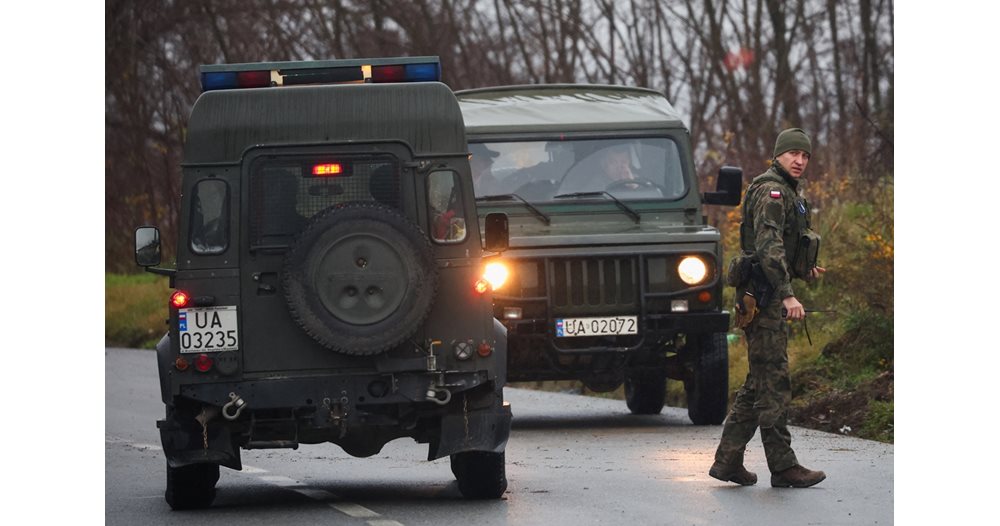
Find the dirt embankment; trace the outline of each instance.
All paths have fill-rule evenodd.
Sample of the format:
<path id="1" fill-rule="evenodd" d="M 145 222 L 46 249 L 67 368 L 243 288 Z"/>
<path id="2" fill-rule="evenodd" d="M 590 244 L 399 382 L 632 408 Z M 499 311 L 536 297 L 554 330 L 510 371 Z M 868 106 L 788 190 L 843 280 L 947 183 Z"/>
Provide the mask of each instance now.
<path id="1" fill-rule="evenodd" d="M 793 401 L 789 411 L 789 419 L 791 424 L 818 430 L 890 442 L 893 442 L 892 415 L 892 406 L 894 398 L 894 371 L 887 371 L 851 390 L 835 389 L 819 389 L 804 398 Z"/>

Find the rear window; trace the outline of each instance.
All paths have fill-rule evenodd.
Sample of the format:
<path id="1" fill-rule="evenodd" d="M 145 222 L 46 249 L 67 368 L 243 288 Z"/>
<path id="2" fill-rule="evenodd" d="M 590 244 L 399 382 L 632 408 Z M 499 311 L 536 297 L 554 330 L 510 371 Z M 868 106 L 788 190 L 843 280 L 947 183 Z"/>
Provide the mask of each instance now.
<path id="1" fill-rule="evenodd" d="M 332 206 L 353 201 L 374 201 L 397 209 L 401 206 L 399 169 L 399 161 L 393 156 L 337 157 L 314 156 L 316 157 L 270 158 L 258 161 L 252 169 L 250 185 L 250 225 L 251 249 L 266 246 L 286 247 L 312 216 Z"/>
<path id="2" fill-rule="evenodd" d="M 193 253 L 200 255 L 214 255 L 223 253 L 228 248 L 229 230 L 229 197 L 228 186 L 224 181 L 217 179 L 205 179 L 195 184 L 192 193 L 192 203 L 189 235 L 190 247 Z"/>

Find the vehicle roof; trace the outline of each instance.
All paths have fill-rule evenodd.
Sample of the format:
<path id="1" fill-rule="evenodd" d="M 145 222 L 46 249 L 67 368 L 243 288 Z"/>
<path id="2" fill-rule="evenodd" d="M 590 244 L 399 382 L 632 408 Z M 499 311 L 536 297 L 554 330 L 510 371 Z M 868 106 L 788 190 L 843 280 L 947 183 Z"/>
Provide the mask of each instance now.
<path id="1" fill-rule="evenodd" d="M 512 86 L 464 90 L 457 93 L 468 134 L 511 133 L 530 131 L 553 132 L 648 129 L 653 128 L 679 128 L 686 129 L 679 114 L 660 92 L 651 89 L 606 85 L 553 84 Z"/>
<path id="2" fill-rule="evenodd" d="M 200 96 L 192 109 L 184 152 L 183 163 L 239 163 L 246 149 L 259 145 L 312 144 L 330 142 L 399 140 L 409 145 L 415 155 L 436 153 L 457 154 L 467 150 L 462 116 L 454 94 L 446 85 L 436 82 L 428 83 L 312 85 L 305 86 L 207 91 Z"/>

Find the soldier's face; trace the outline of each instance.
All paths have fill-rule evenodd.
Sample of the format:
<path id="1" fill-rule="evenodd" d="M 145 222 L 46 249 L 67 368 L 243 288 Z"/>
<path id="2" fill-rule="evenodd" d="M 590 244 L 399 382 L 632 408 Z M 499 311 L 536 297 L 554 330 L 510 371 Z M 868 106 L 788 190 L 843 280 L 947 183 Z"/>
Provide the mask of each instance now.
<path id="1" fill-rule="evenodd" d="M 791 150 L 778 156 L 777 159 L 779 163 L 793 178 L 798 179 L 804 172 L 809 161 L 810 155 L 804 151 L 798 150 Z"/>

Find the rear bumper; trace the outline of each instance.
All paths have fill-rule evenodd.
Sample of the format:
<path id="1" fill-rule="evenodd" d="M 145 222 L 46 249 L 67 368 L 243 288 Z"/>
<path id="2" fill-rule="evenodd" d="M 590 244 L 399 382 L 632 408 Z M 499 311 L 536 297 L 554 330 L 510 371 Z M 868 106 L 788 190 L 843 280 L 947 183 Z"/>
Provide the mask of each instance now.
<path id="1" fill-rule="evenodd" d="M 406 436 L 429 445 L 428 460 L 464 451 L 503 451 L 509 437 L 511 418 L 510 406 L 502 402 L 502 391 L 485 371 L 463 372 L 455 371 L 320 376 L 292 378 L 270 378 L 206 384 L 182 385 L 166 419 L 158 422 L 164 451 L 172 468 L 197 463 L 213 463 L 241 470 L 239 448 L 297 448 L 300 443 L 334 442 L 351 455 L 362 457 L 375 454 L 390 440 Z M 204 412 L 210 415 L 206 430 L 195 418 Z"/>

